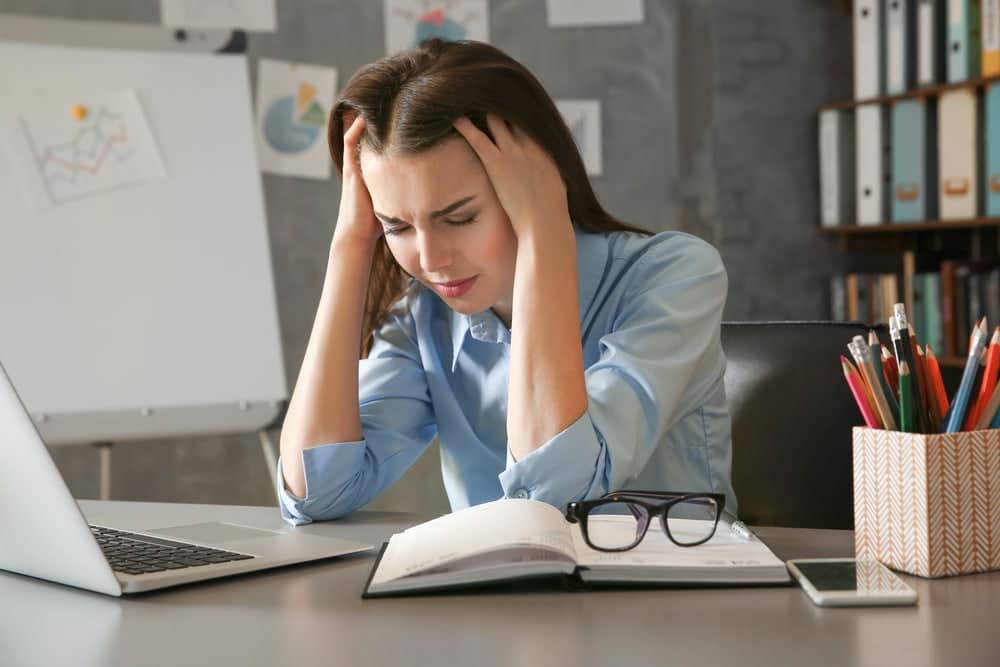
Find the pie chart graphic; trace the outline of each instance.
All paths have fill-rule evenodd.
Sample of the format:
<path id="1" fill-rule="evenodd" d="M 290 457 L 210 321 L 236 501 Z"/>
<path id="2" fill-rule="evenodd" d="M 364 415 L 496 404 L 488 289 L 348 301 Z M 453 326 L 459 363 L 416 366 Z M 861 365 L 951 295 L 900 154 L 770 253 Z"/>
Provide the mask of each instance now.
<path id="1" fill-rule="evenodd" d="M 326 112 L 315 98 L 315 88 L 305 83 L 301 83 L 297 95 L 289 95 L 276 98 L 266 110 L 263 125 L 263 133 L 268 144 L 278 152 L 289 154 L 300 153 L 310 148 L 321 135 L 326 121 Z"/>

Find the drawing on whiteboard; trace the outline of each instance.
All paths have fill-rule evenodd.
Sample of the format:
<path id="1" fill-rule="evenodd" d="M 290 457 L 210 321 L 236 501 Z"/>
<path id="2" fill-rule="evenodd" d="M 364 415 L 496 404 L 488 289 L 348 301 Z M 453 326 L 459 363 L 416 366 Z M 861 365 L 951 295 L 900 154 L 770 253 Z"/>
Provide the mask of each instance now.
<path id="1" fill-rule="evenodd" d="M 283 96 L 273 100 L 265 113 L 264 122 L 264 135 L 270 145 L 276 150 L 283 153 L 298 153 L 308 148 L 316 141 L 325 125 L 326 111 L 316 98 L 316 87 L 300 81 L 297 94 Z"/>
<path id="2" fill-rule="evenodd" d="M 257 113 L 259 159 L 261 168 L 265 171 L 287 175 L 324 179 L 329 178 L 330 162 L 324 137 L 327 118 L 336 90 L 337 72 L 335 68 L 265 59 L 260 59 L 258 72 Z"/>
<path id="3" fill-rule="evenodd" d="M 72 105 L 69 109 L 52 107 L 36 113 L 21 115 L 20 122 L 24 141 L 33 161 L 38 187 L 32 189 L 45 200 L 39 203 L 51 205 L 125 186 L 139 184 L 165 177 L 165 170 L 137 97 L 133 91 L 123 91 L 92 103 Z"/>
<path id="4" fill-rule="evenodd" d="M 451 41 L 466 39 L 488 42 L 488 9 L 486 0 L 385 0 L 386 42 L 387 52 L 392 53 L 418 45 L 423 40 L 436 37 Z"/>

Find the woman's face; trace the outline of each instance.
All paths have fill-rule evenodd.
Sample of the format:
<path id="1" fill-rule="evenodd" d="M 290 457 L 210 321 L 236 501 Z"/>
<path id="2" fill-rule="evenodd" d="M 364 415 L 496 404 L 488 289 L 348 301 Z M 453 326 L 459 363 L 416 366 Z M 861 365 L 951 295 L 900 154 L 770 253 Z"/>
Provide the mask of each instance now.
<path id="1" fill-rule="evenodd" d="M 377 154 L 361 149 L 362 174 L 371 196 L 375 215 L 383 226 L 389 249 L 402 268 L 428 288 L 433 290 L 456 312 L 471 314 L 493 308 L 506 325 L 510 326 L 514 271 L 517 243 L 509 218 L 499 202 L 483 165 L 464 139 L 456 137 L 442 142 L 430 150 L 415 155 Z"/>

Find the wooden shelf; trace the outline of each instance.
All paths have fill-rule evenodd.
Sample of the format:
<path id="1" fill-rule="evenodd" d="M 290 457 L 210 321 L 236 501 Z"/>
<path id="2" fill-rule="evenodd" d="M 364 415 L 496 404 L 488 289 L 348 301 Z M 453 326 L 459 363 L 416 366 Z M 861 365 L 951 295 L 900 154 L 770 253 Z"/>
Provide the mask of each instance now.
<path id="1" fill-rule="evenodd" d="M 977 89 L 995 82 L 1000 82 L 1000 75 L 982 77 L 961 82 L 918 87 L 901 94 L 880 96 L 876 97 L 829 104 L 819 107 L 819 111 L 828 110 L 847 110 L 855 108 L 861 105 L 878 103 L 883 104 L 890 104 L 901 100 L 937 96 L 941 93 L 952 90 L 972 88 Z"/>
<path id="2" fill-rule="evenodd" d="M 1000 218 L 971 218 L 973 219 L 949 220 L 931 220 L 914 223 L 883 223 L 868 225 L 862 225 L 854 224 L 829 227 L 819 226 L 820 231 L 827 234 L 837 235 L 890 234 L 904 232 L 915 232 L 969 229 L 1000 226 Z"/>

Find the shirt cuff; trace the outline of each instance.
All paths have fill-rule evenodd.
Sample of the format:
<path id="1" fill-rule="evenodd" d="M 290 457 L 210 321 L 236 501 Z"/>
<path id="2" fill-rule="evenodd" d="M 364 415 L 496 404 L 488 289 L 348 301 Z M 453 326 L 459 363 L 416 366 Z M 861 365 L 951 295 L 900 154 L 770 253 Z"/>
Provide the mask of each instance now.
<path id="1" fill-rule="evenodd" d="M 506 498 L 529 498 L 549 503 L 563 510 L 568 502 L 605 493 L 607 467 L 607 445 L 594 426 L 587 413 L 536 450 L 515 462 L 508 446 L 506 470 L 498 476 Z"/>
<path id="2" fill-rule="evenodd" d="M 306 497 L 298 498 L 286 488 L 282 470 L 280 456 L 277 463 L 276 488 L 282 518 L 292 525 L 304 525 L 316 520 L 333 518 L 347 512 L 339 511 L 345 504 L 338 496 L 348 477 L 353 476 L 363 463 L 366 450 L 366 441 L 361 441 L 323 445 L 303 449 L 301 453 L 306 489 Z"/>

